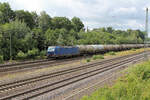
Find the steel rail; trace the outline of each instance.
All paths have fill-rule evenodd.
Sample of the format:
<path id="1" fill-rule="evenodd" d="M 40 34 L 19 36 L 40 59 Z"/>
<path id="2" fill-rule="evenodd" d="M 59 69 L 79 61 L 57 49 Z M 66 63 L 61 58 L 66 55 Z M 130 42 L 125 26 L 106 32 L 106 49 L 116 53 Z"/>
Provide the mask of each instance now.
<path id="1" fill-rule="evenodd" d="M 67 82 L 67 80 L 70 81 L 71 79 L 79 77 L 79 79 L 75 80 L 71 81 L 73 82 L 66 83 L 63 85 L 57 86 L 54 88 L 40 93 L 40 94 L 43 93 L 42 94 L 56 89 L 61 87 L 65 86 L 74 82 L 76 82 L 89 77 L 97 74 L 101 72 L 103 72 L 107 70 L 109 70 L 123 64 L 125 64 L 129 62 L 131 62 L 135 59 L 139 58 L 142 54 L 138 55 L 140 56 L 136 55 L 133 56 L 137 56 L 135 57 L 129 58 L 120 62 L 118 62 L 114 64 L 110 67 L 110 65 L 108 66 L 106 66 L 102 68 L 98 69 L 88 72 L 83 73 L 79 75 L 69 78 L 65 80 L 60 81 L 56 83 L 53 83 L 53 85 L 52 84 L 51 84 L 44 86 L 34 89 L 32 89 L 29 91 L 28 91 L 21 93 L 17 94 L 13 96 L 12 97 L 15 97 L 21 95 L 34 91 L 37 91 L 44 88 L 50 87 L 54 85 L 57 85 L 58 83 Z M 84 75 L 85 75 L 87 76 L 85 77 L 80 77 Z M 94 74 L 89 75 L 87 74 L 92 73 Z M 32 96 L 31 97 L 31 98 L 35 96 L 38 96 L 36 95 Z M 8 97 L 4 99 L 10 98 L 12 98 L 10 97 Z"/>
<path id="2" fill-rule="evenodd" d="M 7 66 L 3 67 L 0 67 L 0 74 L 6 74 L 4 73 L 14 72 L 25 69 L 37 68 L 41 67 L 39 68 L 44 67 L 49 67 L 49 66 L 57 64 L 57 65 L 61 65 L 62 62 L 63 64 L 68 62 L 64 62 L 66 61 L 71 61 L 80 59 L 78 58 L 71 58 L 73 59 L 68 59 L 54 60 L 49 60 L 51 61 L 47 60 L 42 62 L 43 61 L 31 63 L 21 65 L 11 66 L 12 67 L 9 66 L 5 67 Z"/>
<path id="3" fill-rule="evenodd" d="M 134 55 L 127 55 L 129 56 L 124 56 L 115 58 L 102 61 L 94 63 L 82 65 L 78 67 L 72 68 L 65 70 L 59 71 L 45 75 L 37 77 L 30 78 L 25 80 L 18 81 L 11 83 L 4 84 L 0 85 L 0 92 L 10 88 L 14 88 L 22 85 L 29 84 L 33 82 L 39 81 L 50 78 L 62 75 L 73 72 L 87 68 L 93 67 L 98 64 L 101 65 L 102 65 L 109 62 L 110 63 L 112 63 L 114 60 L 119 59 L 120 60 L 126 58 L 124 57 L 129 57 Z"/>

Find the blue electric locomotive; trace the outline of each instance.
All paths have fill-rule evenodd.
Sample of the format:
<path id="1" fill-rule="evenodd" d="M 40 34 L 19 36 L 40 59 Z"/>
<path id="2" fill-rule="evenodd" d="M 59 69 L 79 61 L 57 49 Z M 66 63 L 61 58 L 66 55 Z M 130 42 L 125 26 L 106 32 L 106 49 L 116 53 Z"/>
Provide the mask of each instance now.
<path id="1" fill-rule="evenodd" d="M 49 46 L 47 52 L 47 56 L 48 58 L 52 58 L 55 57 L 53 58 L 60 57 L 66 57 L 78 55 L 80 54 L 79 49 L 78 47 L 74 46 Z"/>

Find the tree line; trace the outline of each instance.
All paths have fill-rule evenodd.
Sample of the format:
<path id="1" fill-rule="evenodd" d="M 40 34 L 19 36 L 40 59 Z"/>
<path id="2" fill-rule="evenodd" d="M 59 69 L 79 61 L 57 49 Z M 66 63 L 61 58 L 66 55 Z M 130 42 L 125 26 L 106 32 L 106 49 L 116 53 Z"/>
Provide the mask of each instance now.
<path id="1" fill-rule="evenodd" d="M 121 30 L 116 30 L 111 27 L 94 29 L 92 30 L 85 30 L 83 22 L 78 17 L 74 17 L 70 19 L 66 17 L 52 17 L 49 15 L 44 11 L 42 11 L 39 15 L 35 12 L 31 12 L 22 10 L 12 10 L 9 4 L 10 3 L 0 3 L 0 56 L 5 60 L 11 59 L 10 58 L 10 49 L 11 47 L 12 55 L 12 59 L 20 59 L 20 55 L 26 58 L 33 58 L 38 55 L 45 55 L 44 51 L 46 50 L 48 46 L 53 46 L 57 45 L 64 46 L 76 45 L 85 44 L 128 44 L 139 43 L 143 43 L 144 39 L 144 32 L 143 32 L 139 30 L 132 30 L 130 29 L 125 31 Z"/>

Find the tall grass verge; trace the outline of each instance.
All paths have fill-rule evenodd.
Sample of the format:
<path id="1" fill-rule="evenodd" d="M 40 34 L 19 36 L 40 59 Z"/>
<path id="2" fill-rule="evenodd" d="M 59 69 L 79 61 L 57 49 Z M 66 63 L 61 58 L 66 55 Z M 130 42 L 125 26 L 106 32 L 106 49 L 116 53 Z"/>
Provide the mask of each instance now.
<path id="1" fill-rule="evenodd" d="M 137 65 L 133 67 L 131 67 L 126 71 L 129 73 L 118 79 L 118 80 L 112 87 L 106 86 L 103 88 L 101 88 L 93 93 L 91 96 L 85 96 L 80 100 L 150 100 L 150 61 L 140 64 Z"/>

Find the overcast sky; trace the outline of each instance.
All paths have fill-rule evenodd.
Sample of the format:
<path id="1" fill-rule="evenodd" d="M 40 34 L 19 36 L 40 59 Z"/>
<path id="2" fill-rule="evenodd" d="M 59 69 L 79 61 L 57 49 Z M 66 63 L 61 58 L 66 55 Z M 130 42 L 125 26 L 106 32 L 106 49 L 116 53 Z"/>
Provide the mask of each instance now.
<path id="1" fill-rule="evenodd" d="M 148 0 L 0 0 L 2 2 L 9 2 L 10 5 L 13 10 L 18 10 L 22 9 L 30 11 L 35 11 L 38 13 L 40 13 L 42 11 L 46 11 L 51 17 L 58 16 L 64 16 L 70 18 L 70 19 L 75 16 L 79 17 L 83 22 L 85 25 L 85 27 L 94 28 L 109 26 L 111 26 L 116 29 L 129 29 L 127 28 L 135 29 L 139 29 L 144 30 L 145 24 L 145 8 L 148 7 L 150 8 L 150 1 Z"/>

